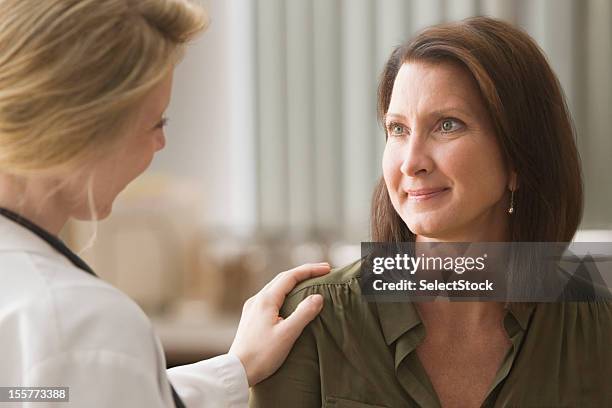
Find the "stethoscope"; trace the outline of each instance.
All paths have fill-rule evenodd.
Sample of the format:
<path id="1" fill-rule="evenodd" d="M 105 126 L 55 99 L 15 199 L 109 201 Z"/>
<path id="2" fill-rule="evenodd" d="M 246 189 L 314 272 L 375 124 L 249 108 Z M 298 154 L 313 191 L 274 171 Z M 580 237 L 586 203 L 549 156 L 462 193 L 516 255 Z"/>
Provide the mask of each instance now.
<path id="1" fill-rule="evenodd" d="M 45 241 L 58 252 L 64 256 L 76 267 L 96 277 L 98 277 L 93 270 L 88 264 L 72 251 L 57 237 L 25 218 L 9 210 L 0 207 L 0 214 L 11 220 L 32 232 Z M 177 408 L 186 408 L 173 386 L 170 384 L 172 394 L 174 402 Z"/>

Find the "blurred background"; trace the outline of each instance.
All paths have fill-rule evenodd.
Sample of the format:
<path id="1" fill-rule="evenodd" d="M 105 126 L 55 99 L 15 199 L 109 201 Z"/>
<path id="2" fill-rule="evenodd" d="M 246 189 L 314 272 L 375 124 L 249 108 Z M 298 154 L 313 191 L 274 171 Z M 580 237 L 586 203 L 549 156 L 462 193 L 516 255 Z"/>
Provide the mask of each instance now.
<path id="1" fill-rule="evenodd" d="M 425 26 L 481 14 L 501 18 L 524 28 L 544 50 L 564 89 L 575 122 L 586 187 L 585 215 L 577 240 L 612 241 L 612 127 L 612 2 L 605 0 L 204 0 L 212 21 L 208 30 L 190 49 L 176 72 L 165 150 L 159 153 L 149 171 L 119 197 L 111 217 L 95 226 L 85 223 L 71 223 L 63 234 L 100 275 L 135 299 L 153 320 L 166 349 L 169 365 L 182 364 L 226 352 L 234 335 L 243 301 L 279 272 L 304 262 L 326 260 L 338 267 L 359 258 L 359 242 L 368 240 L 370 196 L 380 174 L 384 135 L 376 120 L 376 91 L 378 76 L 393 48 Z"/>

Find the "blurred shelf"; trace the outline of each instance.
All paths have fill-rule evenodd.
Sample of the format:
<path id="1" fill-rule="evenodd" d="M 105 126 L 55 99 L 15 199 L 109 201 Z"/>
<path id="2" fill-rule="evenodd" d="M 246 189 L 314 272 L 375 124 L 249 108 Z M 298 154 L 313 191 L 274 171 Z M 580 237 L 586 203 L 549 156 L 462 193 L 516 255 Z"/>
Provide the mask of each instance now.
<path id="1" fill-rule="evenodd" d="M 612 230 L 598 229 L 586 229 L 582 230 L 578 230 L 576 233 L 573 242 L 612 242 Z"/>
<path id="2" fill-rule="evenodd" d="M 151 317 L 154 328 L 162 343 L 166 356 L 167 363 L 169 367 L 177 365 L 190 363 L 225 353 L 229 350 L 237 329 L 240 317 L 236 315 L 217 315 L 210 313 L 202 313 L 197 315 L 183 316 L 175 316 Z"/>

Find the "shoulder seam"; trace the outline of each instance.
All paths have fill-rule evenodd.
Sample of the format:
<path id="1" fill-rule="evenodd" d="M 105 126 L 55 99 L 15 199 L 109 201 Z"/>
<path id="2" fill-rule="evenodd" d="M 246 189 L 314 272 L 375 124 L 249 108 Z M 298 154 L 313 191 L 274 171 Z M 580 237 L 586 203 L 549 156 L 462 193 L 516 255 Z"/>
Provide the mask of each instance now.
<path id="1" fill-rule="evenodd" d="M 351 277 L 345 281 L 340 282 L 320 283 L 313 283 L 306 286 L 296 291 L 289 294 L 286 299 L 289 299 L 302 292 L 308 289 L 318 287 L 342 286 L 346 286 L 359 278 L 360 274 Z"/>

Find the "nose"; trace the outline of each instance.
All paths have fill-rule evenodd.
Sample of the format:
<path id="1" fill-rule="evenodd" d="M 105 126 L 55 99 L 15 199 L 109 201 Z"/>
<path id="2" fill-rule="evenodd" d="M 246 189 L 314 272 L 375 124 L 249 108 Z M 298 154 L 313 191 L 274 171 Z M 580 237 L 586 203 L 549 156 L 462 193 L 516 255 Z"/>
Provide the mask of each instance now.
<path id="1" fill-rule="evenodd" d="M 409 177 L 416 177 L 429 174 L 434 170 L 434 162 L 430 154 L 428 141 L 426 135 L 419 135 L 415 132 L 409 139 L 405 146 L 405 150 L 403 153 L 403 159 L 400 168 L 401 173 Z"/>

